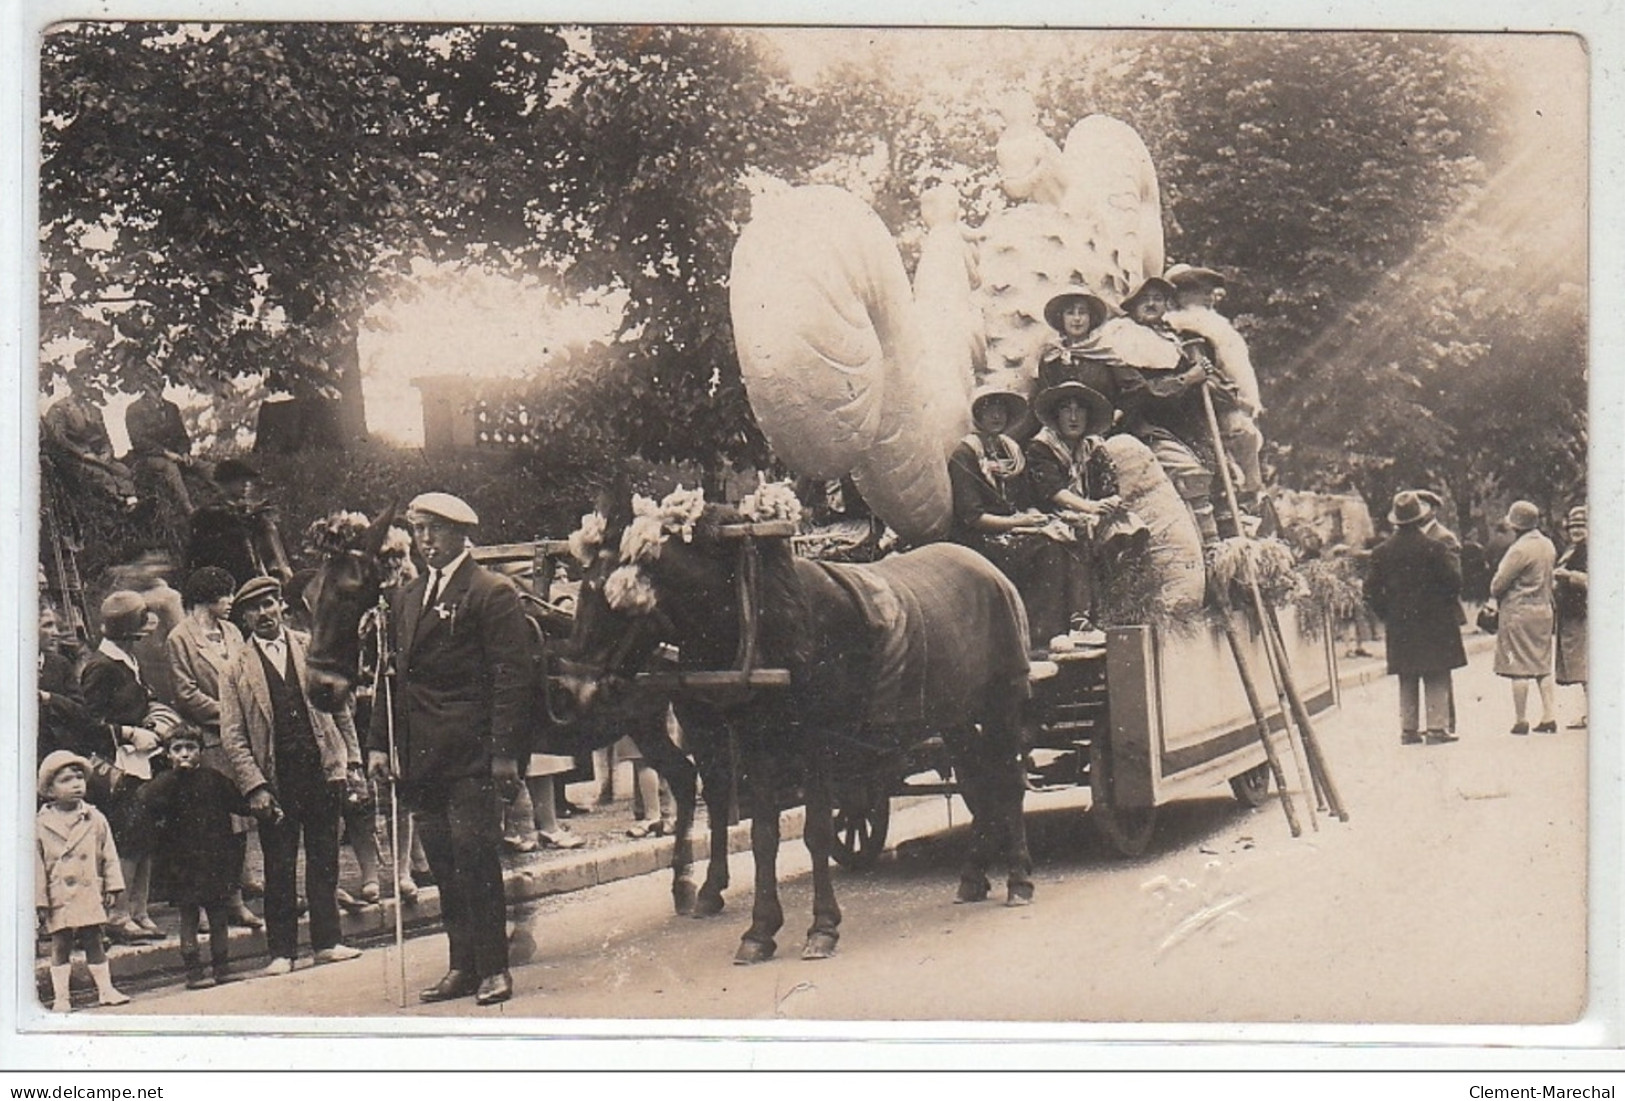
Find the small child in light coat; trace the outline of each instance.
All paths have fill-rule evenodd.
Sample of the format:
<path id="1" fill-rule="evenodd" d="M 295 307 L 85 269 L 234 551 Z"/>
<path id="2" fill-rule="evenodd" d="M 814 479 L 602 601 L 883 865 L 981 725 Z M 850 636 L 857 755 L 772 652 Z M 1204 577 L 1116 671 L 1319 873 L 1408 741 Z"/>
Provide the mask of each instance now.
<path id="1" fill-rule="evenodd" d="M 107 912 L 125 885 L 109 825 L 102 813 L 85 801 L 89 765 L 86 759 L 68 750 L 50 752 L 41 764 L 38 773 L 38 794 L 44 802 L 36 817 L 36 909 L 39 922 L 52 939 L 51 974 L 54 1011 L 67 1012 L 72 1009 L 70 989 L 72 951 L 76 944 L 82 948 L 102 1006 L 124 1005 L 131 1000 L 113 986 L 103 940 L 103 926 L 108 920 Z"/>

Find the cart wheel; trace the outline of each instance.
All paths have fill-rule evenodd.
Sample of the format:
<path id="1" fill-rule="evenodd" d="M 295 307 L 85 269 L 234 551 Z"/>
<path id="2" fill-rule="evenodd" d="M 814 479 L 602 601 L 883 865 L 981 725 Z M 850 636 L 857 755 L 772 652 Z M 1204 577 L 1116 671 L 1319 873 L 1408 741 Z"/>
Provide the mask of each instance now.
<path id="1" fill-rule="evenodd" d="M 1265 762 L 1239 775 L 1232 777 L 1229 782 L 1235 796 L 1238 800 L 1251 807 L 1260 807 L 1267 799 L 1271 775 L 1269 763 Z"/>
<path id="2" fill-rule="evenodd" d="M 834 810 L 834 840 L 832 855 L 837 864 L 848 870 L 865 870 L 875 865 L 884 849 L 889 825 L 890 797 L 886 788 L 878 783 L 855 788 L 838 796 Z"/>
<path id="3" fill-rule="evenodd" d="M 1142 856 L 1149 846 L 1156 825 L 1156 807 L 1119 807 L 1112 803 L 1110 789 L 1111 777 L 1110 754 L 1102 738 L 1091 744 L 1091 799 L 1090 818 L 1098 832 L 1115 853 L 1126 858 Z"/>
<path id="4" fill-rule="evenodd" d="M 1156 807 L 1138 808 L 1115 807 L 1105 803 L 1097 803 L 1091 809 L 1091 818 L 1104 839 L 1119 856 L 1136 857 L 1143 855 L 1149 846 L 1156 825 Z"/>

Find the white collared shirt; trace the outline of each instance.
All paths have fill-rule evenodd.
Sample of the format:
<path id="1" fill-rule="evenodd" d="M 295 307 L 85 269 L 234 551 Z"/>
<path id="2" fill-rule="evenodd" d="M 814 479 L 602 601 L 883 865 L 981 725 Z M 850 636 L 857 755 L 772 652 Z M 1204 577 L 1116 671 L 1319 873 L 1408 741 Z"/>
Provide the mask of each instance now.
<path id="1" fill-rule="evenodd" d="M 255 644 L 277 672 L 285 678 L 287 674 L 287 658 L 288 652 L 286 631 L 271 640 L 266 640 L 255 634 L 253 640 Z"/>
<path id="2" fill-rule="evenodd" d="M 97 648 L 99 652 L 127 666 L 136 676 L 138 681 L 142 681 L 139 665 L 136 660 L 111 639 L 103 638 Z"/>
<path id="3" fill-rule="evenodd" d="M 443 595 L 445 585 L 448 580 L 469 556 L 469 552 L 466 548 L 441 570 L 430 569 L 424 597 L 424 607 L 425 611 L 430 606 L 429 595 L 434 592 L 437 602 Z"/>

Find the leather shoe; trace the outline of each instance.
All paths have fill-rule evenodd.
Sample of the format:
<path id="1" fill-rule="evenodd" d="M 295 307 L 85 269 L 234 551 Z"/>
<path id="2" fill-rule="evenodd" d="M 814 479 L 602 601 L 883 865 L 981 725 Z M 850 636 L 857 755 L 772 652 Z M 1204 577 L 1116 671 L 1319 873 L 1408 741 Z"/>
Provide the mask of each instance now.
<path id="1" fill-rule="evenodd" d="M 229 915 L 231 925 L 249 929 L 262 929 L 265 925 L 261 918 L 245 905 L 240 905 L 231 911 Z"/>
<path id="2" fill-rule="evenodd" d="M 419 997 L 421 1002 L 430 1003 L 456 999 L 475 994 L 482 986 L 480 980 L 470 972 L 452 969 L 435 985 L 420 991 Z"/>
<path id="3" fill-rule="evenodd" d="M 511 975 L 505 971 L 480 980 L 475 996 L 476 1005 L 485 1006 L 507 1001 L 512 995 Z"/>

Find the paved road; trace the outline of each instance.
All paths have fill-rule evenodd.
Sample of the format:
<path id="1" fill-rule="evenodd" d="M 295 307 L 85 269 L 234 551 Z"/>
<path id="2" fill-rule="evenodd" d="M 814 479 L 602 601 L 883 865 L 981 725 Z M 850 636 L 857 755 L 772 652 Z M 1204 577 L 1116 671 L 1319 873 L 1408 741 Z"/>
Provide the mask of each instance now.
<path id="1" fill-rule="evenodd" d="M 1113 858 L 1093 836 L 1078 789 L 1031 796 L 1029 814 L 1037 866 L 1038 902 L 1028 909 L 951 905 L 964 814 L 931 800 L 896 816 L 897 852 L 870 873 L 837 875 L 845 919 L 839 956 L 816 964 L 796 958 L 810 903 L 802 848 L 787 845 L 783 959 L 750 969 L 730 965 L 748 902 L 749 857 L 735 857 L 729 913 L 707 922 L 670 916 L 666 876 L 649 875 L 537 903 L 521 916 L 520 950 L 539 945 L 515 971 L 517 998 L 503 1007 L 397 1005 L 394 949 L 369 949 L 360 960 L 198 992 L 152 991 L 123 1011 L 131 1014 L 460 1017 L 504 1031 L 580 1031 L 565 1018 L 688 1020 L 882 1021 L 1558 1023 L 1582 1013 L 1585 987 L 1586 732 L 1514 739 L 1506 684 L 1489 674 L 1487 652 L 1457 679 L 1462 742 L 1450 746 L 1400 747 L 1394 681 L 1387 677 L 1346 692 L 1342 709 L 1316 723 L 1352 821 L 1329 820 L 1293 840 L 1277 802 L 1246 810 L 1223 792 L 1165 807 L 1151 852 L 1134 862 Z M 444 939 L 431 936 L 406 945 L 408 994 L 438 978 L 444 966 Z"/>

